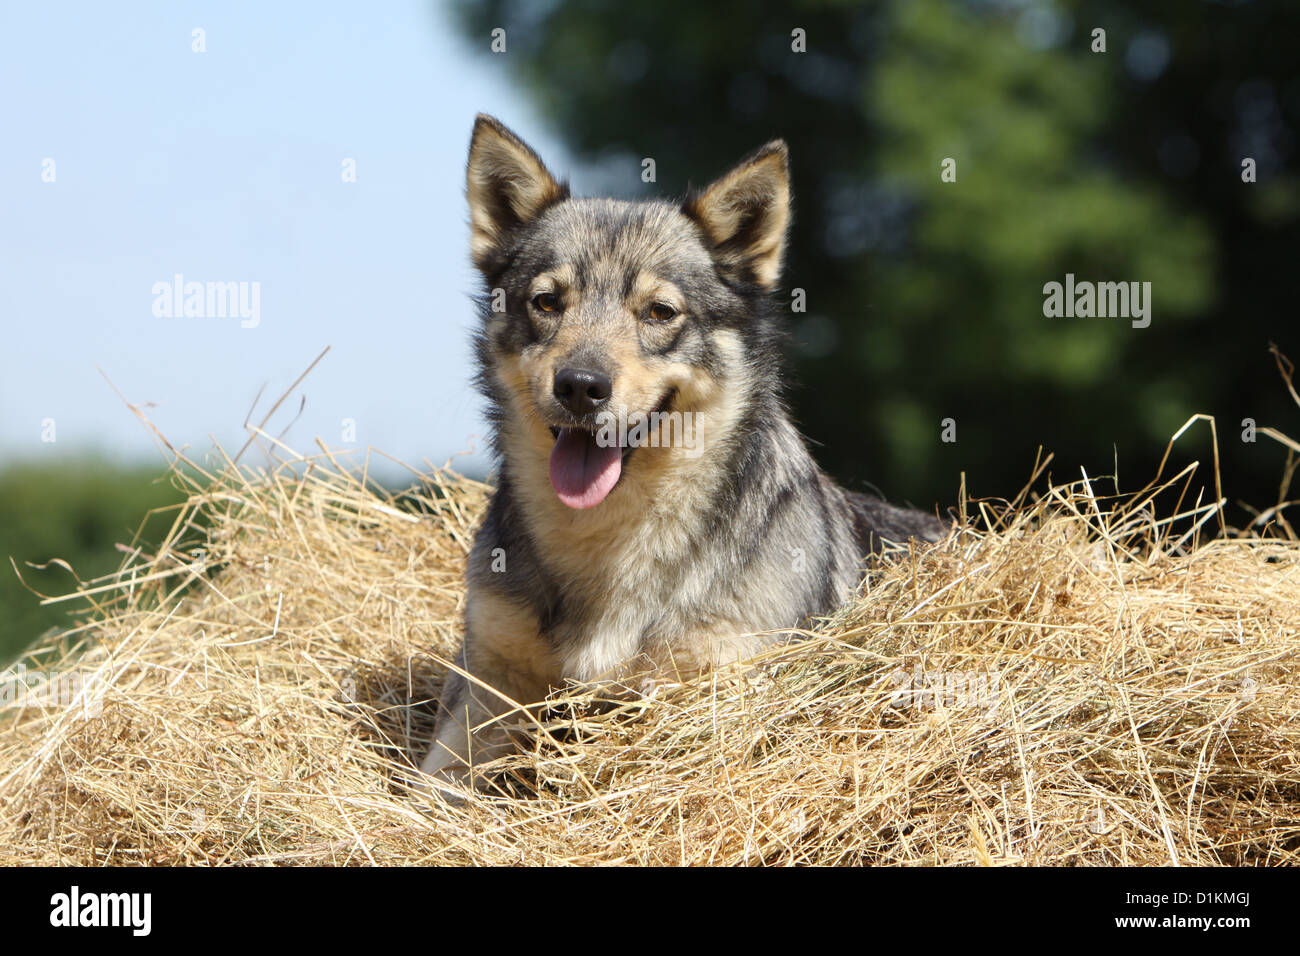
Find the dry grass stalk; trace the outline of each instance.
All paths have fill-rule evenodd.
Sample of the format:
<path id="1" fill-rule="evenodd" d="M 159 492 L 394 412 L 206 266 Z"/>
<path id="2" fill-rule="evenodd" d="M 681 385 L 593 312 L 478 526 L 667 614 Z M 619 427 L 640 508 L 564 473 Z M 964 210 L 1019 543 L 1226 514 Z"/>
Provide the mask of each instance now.
<path id="1" fill-rule="evenodd" d="M 42 648 L 55 667 L 91 669 L 104 683 L 98 718 L 79 705 L 13 710 L 0 737 L 0 863 L 237 864 L 1293 864 L 1300 860 L 1300 542 L 1247 534 L 1201 542 L 1220 513 L 1216 505 L 1166 505 L 1188 474 L 1140 496 L 1107 501 L 1087 479 L 1002 508 L 975 502 L 979 525 L 926 554 L 907 554 L 869 579 L 859 600 L 796 644 L 770 653 L 759 665 L 688 684 L 660 686 L 652 698 L 601 709 L 581 688 L 554 700 L 531 752 L 505 763 L 506 796 L 482 796 L 461 807 L 429 806 L 401 782 L 428 743 L 440 678 L 457 645 L 464 559 L 488 489 L 442 470 L 430 473 L 417 496 L 401 503 L 326 454 L 263 472 L 222 462 L 215 472 L 190 473 L 191 497 L 156 554 L 136 550 L 114 578 L 84 585 L 89 649 Z"/>

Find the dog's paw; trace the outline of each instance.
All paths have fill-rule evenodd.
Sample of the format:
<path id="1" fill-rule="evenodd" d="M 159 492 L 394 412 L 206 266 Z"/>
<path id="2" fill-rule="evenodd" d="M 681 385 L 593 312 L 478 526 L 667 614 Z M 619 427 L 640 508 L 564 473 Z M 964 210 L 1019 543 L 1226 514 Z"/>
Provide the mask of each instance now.
<path id="1" fill-rule="evenodd" d="M 444 768 L 430 772 L 423 769 L 411 774 L 407 782 L 411 794 L 432 802 L 441 803 L 450 807 L 464 807 L 474 794 L 467 770 L 457 771 L 451 768 Z"/>

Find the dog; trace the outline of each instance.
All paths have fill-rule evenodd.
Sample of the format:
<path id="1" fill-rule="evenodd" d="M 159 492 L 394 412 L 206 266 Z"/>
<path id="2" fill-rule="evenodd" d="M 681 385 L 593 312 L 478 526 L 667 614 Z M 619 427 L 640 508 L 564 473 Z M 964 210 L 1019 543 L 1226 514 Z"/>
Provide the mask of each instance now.
<path id="1" fill-rule="evenodd" d="M 485 282 L 475 343 L 499 478 L 469 557 L 464 642 L 440 698 L 434 744 L 421 767 L 433 789 L 455 792 L 466 780 L 483 785 L 477 768 L 520 746 L 503 716 L 520 713 L 568 682 L 626 687 L 656 676 L 679 678 L 749 657 L 849 598 L 886 542 L 938 542 L 948 529 L 937 517 L 840 488 L 817 467 L 782 401 L 782 323 L 774 301 L 792 212 L 787 145 L 770 141 L 702 191 L 690 191 L 683 202 L 574 198 L 528 145 L 493 117 L 478 115 L 471 138 L 467 174 L 472 259 Z"/>

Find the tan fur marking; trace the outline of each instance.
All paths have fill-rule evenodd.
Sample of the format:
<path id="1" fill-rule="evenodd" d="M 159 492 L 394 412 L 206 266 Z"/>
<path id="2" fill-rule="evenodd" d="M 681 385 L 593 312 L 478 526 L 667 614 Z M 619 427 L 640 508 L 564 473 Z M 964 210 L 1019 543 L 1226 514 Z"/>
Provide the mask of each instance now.
<path id="1" fill-rule="evenodd" d="M 659 562 L 675 563 L 679 555 L 687 551 L 703 520 L 707 491 L 723 479 L 724 448 L 743 410 L 744 382 L 718 382 L 697 368 L 664 361 L 656 376 L 649 368 L 639 368 L 640 387 L 657 396 L 670 387 L 678 389 L 677 409 L 699 415 L 705 424 L 700 432 L 702 453 L 692 458 L 682 446 L 638 448 L 618 488 L 599 508 L 581 512 L 565 507 L 551 488 L 548 472 L 549 453 L 554 441 L 527 393 L 512 393 L 512 405 L 518 412 L 505 421 L 506 439 L 515 450 L 516 490 L 535 539 L 548 542 L 544 557 L 565 591 L 610 609 L 587 641 L 565 647 L 560 669 L 564 677 L 589 681 L 617 673 L 640 652 L 640 624 L 620 617 L 618 595 L 628 589 L 650 591 L 659 586 Z M 701 645 L 707 635 L 695 632 L 674 638 L 672 648 L 684 661 L 712 659 L 714 648 Z M 731 354 L 729 367 L 743 375 L 742 346 L 735 332 L 717 332 L 716 345 Z M 738 634 L 751 624 L 731 622 L 719 626 L 721 634 Z M 765 609 L 754 607 L 757 621 Z"/>
<path id="2" fill-rule="evenodd" d="M 504 697 L 524 706 L 542 701 L 551 687 L 560 681 L 553 650 L 541 635 L 532 613 L 495 593 L 481 588 L 472 589 L 466 609 L 466 638 L 458 666 L 499 693 L 487 689 L 454 673 L 448 676 L 448 688 L 455 688 L 450 695 L 445 688 L 442 702 L 448 713 L 440 720 L 437 737 L 421 768 L 424 773 L 458 785 L 464 780 L 471 764 L 477 767 L 517 748 L 517 727 L 523 720 L 521 715 L 492 722 L 514 708 Z"/>
<path id="3" fill-rule="evenodd" d="M 754 221 L 761 229 L 744 247 L 730 251 L 735 266 L 747 262 L 761 287 L 772 288 L 779 279 L 790 216 L 790 192 L 787 151 L 783 142 L 777 141 L 762 148 L 755 156 L 718 179 L 690 204 L 690 211 L 716 246 L 723 247 Z"/>
<path id="4" fill-rule="evenodd" d="M 502 202 L 520 222 L 526 223 L 563 194 L 563 189 L 532 150 L 495 120 L 480 115 L 473 134 L 467 171 L 467 194 L 471 217 L 471 252 L 475 261 L 481 264 L 498 248 L 504 238 L 504 230 L 508 223 L 500 219 Z"/>

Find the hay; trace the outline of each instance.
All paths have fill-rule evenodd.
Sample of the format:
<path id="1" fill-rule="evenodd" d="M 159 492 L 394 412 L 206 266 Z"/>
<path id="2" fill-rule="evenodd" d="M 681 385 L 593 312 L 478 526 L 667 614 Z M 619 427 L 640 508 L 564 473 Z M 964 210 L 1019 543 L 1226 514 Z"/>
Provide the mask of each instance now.
<path id="1" fill-rule="evenodd" d="M 1300 543 L 1245 534 L 1200 541 L 1218 508 L 1160 509 L 1176 488 L 1108 501 L 1086 480 L 1002 507 L 976 505 L 976 525 L 926 554 L 909 553 L 868 581 L 860 598 L 802 643 L 772 652 L 758 666 L 656 689 L 653 697 L 603 708 L 577 690 L 547 710 L 532 752 L 505 761 L 506 790 L 453 808 L 412 796 L 403 781 L 428 744 L 441 676 L 458 643 L 465 556 L 488 489 L 440 470 L 403 501 L 369 486 L 363 475 L 325 455 L 266 472 L 231 466 L 189 478 L 192 494 L 157 553 L 134 551 L 114 579 L 87 583 L 89 648 L 43 647 L 41 653 L 103 680 L 100 715 L 88 717 L 84 701 L 13 711 L 0 736 L 0 864 L 91 864 L 1295 864 L 1300 856 Z"/>

